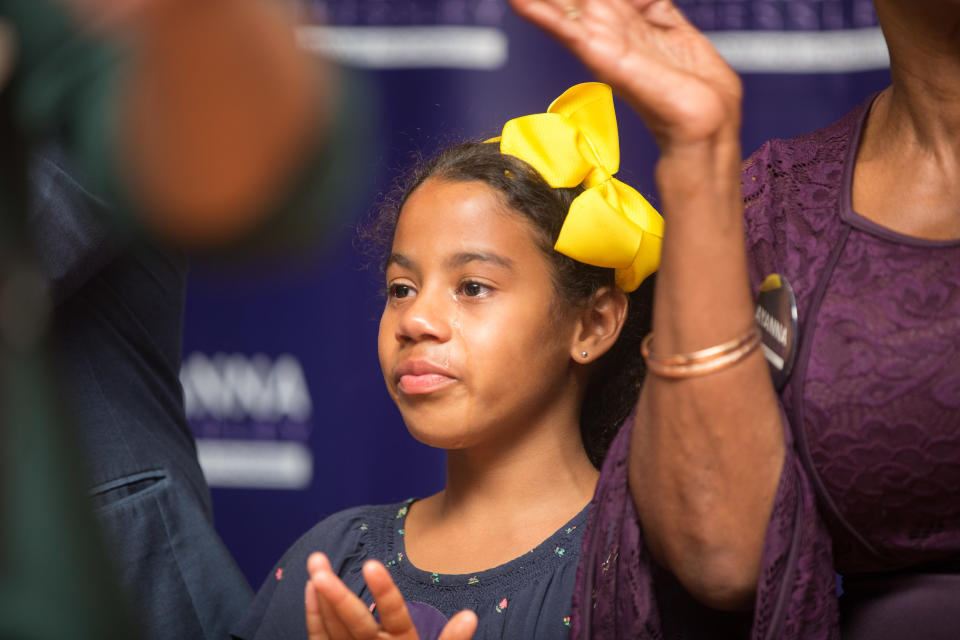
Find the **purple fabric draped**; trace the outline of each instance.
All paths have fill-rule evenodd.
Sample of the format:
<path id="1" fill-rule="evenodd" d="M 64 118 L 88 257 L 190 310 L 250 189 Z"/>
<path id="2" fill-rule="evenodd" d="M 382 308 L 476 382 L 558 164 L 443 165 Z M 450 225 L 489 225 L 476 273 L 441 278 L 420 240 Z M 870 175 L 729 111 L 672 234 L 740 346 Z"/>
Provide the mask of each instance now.
<path id="1" fill-rule="evenodd" d="M 912 592 L 890 600 L 898 603 L 899 628 L 912 628 L 919 637 L 960 637 L 960 620 L 952 613 L 960 604 L 956 583 L 956 558 L 960 556 L 960 433 L 960 241 L 931 241 L 905 236 L 877 225 L 853 211 L 851 200 L 853 168 L 861 132 L 872 98 L 833 125 L 803 137 L 768 142 L 743 165 L 742 184 L 750 276 L 754 292 L 769 273 L 784 274 L 796 293 L 800 322 L 799 352 L 794 370 L 780 397 L 788 451 L 767 532 L 755 605 L 747 626 L 724 637 L 821 639 L 840 637 L 834 571 L 845 574 L 844 637 L 897 637 L 893 626 L 882 636 L 859 633 L 857 620 L 872 620 L 877 605 L 871 594 L 877 573 L 894 590 L 900 585 Z M 643 544 L 642 531 L 627 484 L 627 461 L 632 420 L 615 440 L 601 473 L 584 542 L 572 617 L 573 638 L 676 638 L 718 637 L 715 612 L 677 596 L 668 573 L 654 565 Z M 915 578 L 933 572 L 947 577 Z"/>

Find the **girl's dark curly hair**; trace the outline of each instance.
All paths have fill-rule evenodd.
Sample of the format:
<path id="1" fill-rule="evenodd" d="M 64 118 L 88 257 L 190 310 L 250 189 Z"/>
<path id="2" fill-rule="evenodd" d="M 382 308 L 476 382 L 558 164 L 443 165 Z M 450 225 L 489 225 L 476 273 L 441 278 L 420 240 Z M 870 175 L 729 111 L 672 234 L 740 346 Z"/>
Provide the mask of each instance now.
<path id="1" fill-rule="evenodd" d="M 583 188 L 551 188 L 530 165 L 517 158 L 500 152 L 497 144 L 466 142 L 447 148 L 425 162 L 418 162 L 407 175 L 398 182 L 394 193 L 361 231 L 361 238 L 379 259 L 382 268 L 389 253 L 401 208 L 413 191 L 430 177 L 454 181 L 479 181 L 493 187 L 510 207 L 526 217 L 535 231 L 538 245 L 552 267 L 554 288 L 558 301 L 573 306 L 582 306 L 602 285 L 614 286 L 614 270 L 581 263 L 552 249 L 572 201 Z M 651 326 L 652 276 L 629 296 L 628 315 L 620 336 L 614 347 L 599 360 L 588 384 L 581 413 L 581 433 L 586 451 L 593 464 L 599 467 L 616 432 L 636 403 L 645 368 L 640 352 L 640 342 Z"/>

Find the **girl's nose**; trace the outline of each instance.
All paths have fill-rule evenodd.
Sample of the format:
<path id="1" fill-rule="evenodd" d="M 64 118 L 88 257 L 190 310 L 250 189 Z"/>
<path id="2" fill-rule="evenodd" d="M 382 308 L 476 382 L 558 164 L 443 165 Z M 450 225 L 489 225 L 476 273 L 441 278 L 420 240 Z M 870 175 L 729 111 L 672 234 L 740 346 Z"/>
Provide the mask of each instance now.
<path id="1" fill-rule="evenodd" d="M 452 301 L 442 292 L 432 292 L 422 291 L 402 310 L 396 330 L 396 336 L 399 342 L 417 342 L 425 340 L 433 340 L 441 343 L 449 340 L 451 333 L 450 313 Z"/>

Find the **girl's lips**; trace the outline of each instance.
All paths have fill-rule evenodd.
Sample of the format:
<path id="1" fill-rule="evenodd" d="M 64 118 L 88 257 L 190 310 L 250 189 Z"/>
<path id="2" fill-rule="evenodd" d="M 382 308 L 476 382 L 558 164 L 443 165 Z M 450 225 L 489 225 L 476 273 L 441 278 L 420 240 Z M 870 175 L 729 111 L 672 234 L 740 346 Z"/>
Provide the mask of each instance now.
<path id="1" fill-rule="evenodd" d="M 396 368 L 395 373 L 399 392 L 408 395 L 423 395 L 435 392 L 455 382 L 456 378 L 448 368 L 426 359 L 413 359 L 404 361 Z"/>
<path id="2" fill-rule="evenodd" d="M 446 375 L 435 373 L 426 373 L 422 374 L 407 374 L 399 376 L 398 389 L 401 393 L 408 395 L 423 395 L 432 393 L 441 389 L 455 382 L 455 378 Z"/>

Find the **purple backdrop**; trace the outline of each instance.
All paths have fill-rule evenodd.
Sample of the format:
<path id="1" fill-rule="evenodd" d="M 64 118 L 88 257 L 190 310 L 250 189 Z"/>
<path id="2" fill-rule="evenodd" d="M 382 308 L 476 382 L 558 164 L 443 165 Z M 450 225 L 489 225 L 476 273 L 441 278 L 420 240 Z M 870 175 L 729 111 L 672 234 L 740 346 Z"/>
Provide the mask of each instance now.
<path id="1" fill-rule="evenodd" d="M 189 416 L 198 438 L 201 461 L 212 486 L 218 529 L 255 589 L 283 550 L 317 520 L 344 507 L 427 495 L 443 486 L 443 455 L 411 440 L 384 390 L 376 355 L 376 331 L 381 303 L 379 278 L 354 248 L 354 235 L 347 222 L 311 255 L 234 265 L 195 264 L 190 282 L 185 323 L 183 380 Z M 302 46 L 325 51 L 344 62 L 357 99 L 371 116 L 365 127 L 370 139 L 359 181 L 342 187 L 350 192 L 345 219 L 358 220 L 372 207 L 415 150 L 426 153 L 451 140 L 495 135 L 506 118 L 541 111 L 570 84 L 591 79 L 584 69 L 553 42 L 509 13 L 504 0 L 332 0 L 299 2 L 303 16 L 318 25 L 298 32 Z M 888 83 L 885 53 L 870 0 L 690 0 L 679 3 L 743 75 L 745 88 L 743 140 L 745 154 L 770 137 L 786 137 L 824 126 Z M 638 119 L 618 102 L 622 151 L 621 178 L 655 198 L 652 177 L 656 149 Z"/>

